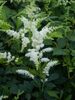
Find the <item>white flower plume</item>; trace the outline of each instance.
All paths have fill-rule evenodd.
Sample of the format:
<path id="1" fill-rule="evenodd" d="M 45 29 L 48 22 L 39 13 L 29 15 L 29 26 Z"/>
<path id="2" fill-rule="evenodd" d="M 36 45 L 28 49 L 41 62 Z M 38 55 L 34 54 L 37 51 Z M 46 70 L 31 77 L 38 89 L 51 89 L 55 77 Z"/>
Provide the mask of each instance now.
<path id="1" fill-rule="evenodd" d="M 49 62 L 49 59 L 47 58 L 41 58 L 41 60 L 40 58 L 41 62 Z"/>
<path id="2" fill-rule="evenodd" d="M 43 73 L 48 76 L 49 76 L 49 72 L 50 68 L 57 64 L 59 62 L 57 61 L 52 61 L 48 62 L 46 66 L 43 70 Z"/>
<path id="3" fill-rule="evenodd" d="M 17 69 L 19 70 L 16 70 L 16 73 L 23 75 L 25 75 L 33 79 L 34 79 L 34 75 L 32 75 L 29 71 L 21 69 Z"/>
<path id="4" fill-rule="evenodd" d="M 40 64 L 39 63 L 39 53 L 40 52 L 36 51 L 36 49 L 29 49 L 28 53 L 25 54 L 26 57 L 30 57 L 30 61 L 33 61 L 35 64 L 36 65 Z"/>
<path id="5" fill-rule="evenodd" d="M 23 51 L 26 46 L 27 48 L 27 44 L 31 42 L 30 41 L 28 37 L 23 37 L 22 40 L 22 46 L 21 51 Z"/>
<path id="6" fill-rule="evenodd" d="M 50 52 L 54 49 L 49 47 L 48 48 L 44 48 L 42 51 L 43 53 L 46 52 Z"/>
<path id="7" fill-rule="evenodd" d="M 15 56 L 12 56 L 10 52 L 6 52 L 2 53 L 0 51 L 0 59 L 6 59 L 8 63 L 15 59 Z"/>
<path id="8" fill-rule="evenodd" d="M 6 32 L 9 36 L 13 37 L 12 36 L 15 38 L 19 39 L 20 35 L 19 33 L 13 30 L 7 30 Z"/>

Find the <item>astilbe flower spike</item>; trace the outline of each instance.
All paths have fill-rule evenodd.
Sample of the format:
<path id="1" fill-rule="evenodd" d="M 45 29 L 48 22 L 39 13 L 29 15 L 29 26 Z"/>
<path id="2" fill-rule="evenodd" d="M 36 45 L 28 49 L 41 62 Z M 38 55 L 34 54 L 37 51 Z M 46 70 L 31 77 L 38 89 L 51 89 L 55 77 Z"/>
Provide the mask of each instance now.
<path id="1" fill-rule="evenodd" d="M 29 43 L 31 46 L 32 47 L 27 49 L 29 50 L 25 53 L 25 57 L 26 57 L 30 58 L 30 62 L 31 60 L 34 64 L 37 71 L 38 71 L 41 66 L 41 63 L 47 63 L 44 65 L 47 65 L 43 68 L 42 73 L 45 74 L 47 76 L 49 76 L 49 72 L 50 68 L 57 64 L 58 63 L 57 61 L 53 61 L 48 58 L 49 57 L 44 57 L 44 53 L 50 52 L 54 49 L 50 47 L 47 47 L 46 49 L 44 42 L 44 41 L 48 34 L 50 34 L 57 28 L 52 27 L 48 27 L 47 25 L 43 27 L 39 32 L 37 26 L 37 22 L 36 20 L 32 20 L 32 21 L 22 16 L 21 19 L 22 23 L 23 21 L 24 26 L 25 27 L 21 29 L 20 28 L 18 32 L 12 30 L 8 30 L 7 33 L 9 35 L 12 37 L 17 39 L 21 39 L 22 44 L 21 48 L 21 52 L 23 52 L 24 48 L 26 48 Z M 32 75 L 29 71 L 20 69 L 19 69 L 15 71 L 19 74 L 25 75 L 32 78 L 33 79 L 34 79 L 34 75 Z M 31 33 L 32 35 L 30 37 L 26 36 L 26 33 L 29 33 L 27 34 Z M 8 59 L 9 59 L 11 58 L 9 53 Z"/>

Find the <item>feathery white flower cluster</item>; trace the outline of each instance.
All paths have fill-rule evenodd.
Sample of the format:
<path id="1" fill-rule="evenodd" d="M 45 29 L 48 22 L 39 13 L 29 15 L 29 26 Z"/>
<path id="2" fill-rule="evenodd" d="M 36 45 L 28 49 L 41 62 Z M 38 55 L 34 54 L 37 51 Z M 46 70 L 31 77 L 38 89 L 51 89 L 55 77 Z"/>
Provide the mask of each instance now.
<path id="1" fill-rule="evenodd" d="M 6 59 L 8 63 L 14 60 L 15 58 L 16 57 L 12 56 L 10 52 L 6 52 L 2 53 L 0 51 L 0 59 Z"/>
<path id="2" fill-rule="evenodd" d="M 39 64 L 39 52 L 35 49 L 30 49 L 29 48 L 28 53 L 25 54 L 26 57 L 30 57 L 30 61 L 33 61 L 37 67 Z"/>
<path id="3" fill-rule="evenodd" d="M 22 21 L 24 25 L 24 29 L 26 30 L 30 30 L 32 33 L 32 38 L 31 36 L 32 44 L 33 49 L 34 48 L 38 48 L 39 49 L 43 47 L 44 47 L 44 45 L 43 41 L 46 37 L 48 32 L 50 34 L 55 28 L 52 27 L 48 28 L 47 26 L 43 27 L 41 31 L 38 31 L 37 28 L 37 22 L 39 21 L 35 20 L 31 21 L 22 16 L 21 21 Z"/>
<path id="4" fill-rule="evenodd" d="M 21 51 L 23 51 L 26 46 L 27 48 L 27 46 L 30 42 L 31 41 L 32 41 L 32 47 L 38 49 L 42 48 L 43 46 L 44 48 L 44 43 L 43 42 L 47 35 L 48 32 L 50 34 L 55 28 L 52 27 L 48 28 L 47 26 L 43 27 L 41 31 L 38 31 L 37 26 L 37 22 L 39 21 L 35 20 L 32 20 L 34 21 L 29 20 L 26 18 L 22 16 L 21 18 L 20 18 L 24 25 L 24 28 L 19 30 L 18 32 L 17 32 L 13 30 L 8 30 L 6 31 L 8 35 L 17 39 L 20 39 L 21 37 L 22 44 Z M 31 31 L 32 35 L 31 39 L 30 41 L 29 38 L 24 35 L 29 31 Z"/>
<path id="5" fill-rule="evenodd" d="M 32 75 L 29 71 L 21 69 L 19 69 L 15 71 L 18 72 L 16 73 L 23 75 L 25 75 L 33 79 L 34 79 L 34 75 Z"/>
<path id="6" fill-rule="evenodd" d="M 19 30 L 19 32 L 17 32 L 9 30 L 7 33 L 8 35 L 13 36 L 13 37 L 19 39 L 19 37 L 22 41 L 22 46 L 21 51 L 23 51 L 26 46 L 27 48 L 28 43 L 30 43 L 32 47 L 32 49 L 28 49 L 28 51 L 25 55 L 25 56 L 30 58 L 30 61 L 33 61 L 36 67 L 36 70 L 38 70 L 40 66 L 40 65 L 42 62 L 47 64 L 46 65 L 42 72 L 43 73 L 47 76 L 49 75 L 49 71 L 51 67 L 57 64 L 57 61 L 52 61 L 48 58 L 44 57 L 43 56 L 45 52 L 51 52 L 53 49 L 49 47 L 47 48 L 45 48 L 44 44 L 44 40 L 47 36 L 47 34 L 49 34 L 56 29 L 54 27 L 50 27 L 50 28 L 46 26 L 44 27 L 39 31 L 38 32 L 37 25 L 37 21 L 35 20 L 31 20 L 33 21 L 26 19 L 28 18 L 26 18 L 22 16 L 21 21 L 23 22 L 24 26 L 24 28 Z M 31 77 L 33 80 L 34 76 L 35 75 L 32 75 L 29 71 L 23 70 L 20 69 L 20 70 L 15 71 L 19 74 L 21 74 Z M 30 34 L 30 31 L 32 35 L 31 37 L 27 37 L 26 34 L 28 31 Z"/>
<path id="7" fill-rule="evenodd" d="M 49 59 L 47 58 L 41 58 L 41 62 L 49 62 Z"/>
<path id="8" fill-rule="evenodd" d="M 43 73 L 48 76 L 49 75 L 49 71 L 51 67 L 52 67 L 58 63 L 58 61 L 50 61 L 50 59 L 45 57 L 43 57 L 43 53 L 45 52 L 51 52 L 52 50 L 52 48 L 47 48 L 40 50 L 40 51 L 36 49 L 30 49 L 29 48 L 28 53 L 25 54 L 26 57 L 30 57 L 30 61 L 33 61 L 36 67 L 36 69 L 37 71 L 40 65 L 40 63 L 44 62 L 45 64 L 46 62 L 46 65 L 44 69 L 43 68 Z M 48 51 L 46 51 L 46 50 L 47 50 Z"/>
<path id="9" fill-rule="evenodd" d="M 32 45 L 34 48 L 38 48 L 39 49 L 44 46 L 44 45 L 43 41 L 49 31 L 50 30 L 46 27 L 44 28 L 40 31 L 39 32 L 36 28 L 36 30 L 32 30 Z"/>
<path id="10" fill-rule="evenodd" d="M 44 62 L 46 62 L 50 60 L 47 58 L 43 58 L 43 53 L 46 52 L 50 52 L 54 49 L 50 48 L 46 48 L 39 51 L 38 49 L 28 49 L 28 53 L 25 54 L 26 57 L 30 57 L 30 60 L 34 62 L 37 67 L 39 65 L 39 61 Z"/>
<path id="11" fill-rule="evenodd" d="M 53 49 L 49 47 L 42 50 L 43 54 L 45 52 L 51 52 Z"/>
<path id="12" fill-rule="evenodd" d="M 48 76 L 49 76 L 49 72 L 50 68 L 57 64 L 59 62 L 57 61 L 49 61 L 46 66 L 43 70 L 43 73 Z"/>
<path id="13" fill-rule="evenodd" d="M 24 49 L 30 41 L 29 42 L 29 38 L 25 36 L 25 33 L 28 32 L 24 29 L 20 29 L 19 32 L 14 31 L 12 30 L 8 30 L 6 31 L 8 35 L 17 39 L 20 39 L 21 37 L 22 44 L 21 51 L 25 50 Z"/>
<path id="14" fill-rule="evenodd" d="M 48 73 L 50 69 L 50 67 L 51 67 L 56 64 L 55 63 L 54 61 L 50 61 L 50 59 L 48 58 L 43 57 L 43 53 L 48 52 L 50 52 L 54 49 L 50 48 L 46 48 L 42 49 L 44 47 L 44 43 L 43 43 L 45 38 L 46 38 L 48 32 L 49 34 L 54 30 L 56 29 L 52 27 L 48 28 L 47 26 L 43 27 L 41 31 L 38 31 L 37 28 L 37 22 L 35 21 L 30 21 L 23 17 L 22 16 L 22 21 L 24 24 L 24 28 L 26 28 L 26 29 L 31 31 L 32 33 L 32 38 L 31 36 L 32 43 L 33 44 L 31 44 L 33 48 L 32 49 L 28 49 L 28 53 L 25 54 L 25 56 L 30 58 L 30 61 L 33 61 L 36 67 L 36 70 L 38 70 L 41 62 L 46 62 L 47 63 L 46 67 L 43 71 L 43 73 L 47 75 L 48 77 Z"/>
<path id="15" fill-rule="evenodd" d="M 27 44 L 31 42 L 30 41 L 29 38 L 25 37 L 23 37 L 22 40 L 22 46 L 21 51 L 23 51 L 26 46 L 27 48 Z"/>
<path id="16" fill-rule="evenodd" d="M 12 56 L 10 52 L 8 52 L 6 58 L 8 63 L 14 60 L 15 58 L 15 56 Z"/>
<path id="17" fill-rule="evenodd" d="M 22 16 L 21 19 L 22 23 L 23 21 L 24 27 L 25 29 L 29 29 L 31 27 L 31 23 L 32 22 L 28 21 L 28 19 Z"/>
<path id="18" fill-rule="evenodd" d="M 20 36 L 19 33 L 13 30 L 8 30 L 6 31 L 8 35 L 17 39 L 19 39 Z"/>

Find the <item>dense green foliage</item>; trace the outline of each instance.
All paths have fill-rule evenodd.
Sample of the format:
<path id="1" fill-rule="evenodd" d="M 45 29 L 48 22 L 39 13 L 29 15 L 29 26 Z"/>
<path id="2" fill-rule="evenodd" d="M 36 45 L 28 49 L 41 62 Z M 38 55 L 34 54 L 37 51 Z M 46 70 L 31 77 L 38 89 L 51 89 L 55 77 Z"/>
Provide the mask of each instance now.
<path id="1" fill-rule="evenodd" d="M 0 3 L 0 52 L 11 52 L 12 56 L 14 56 L 19 59 L 12 60 L 12 61 L 8 63 L 5 59 L 0 59 L 0 96 L 4 99 L 0 99 L 1 100 L 74 100 L 75 98 L 75 0 L 1 0 Z M 48 36 L 45 40 L 44 43 L 46 47 L 52 47 L 53 49 L 53 51 L 49 53 L 47 53 L 44 55 L 54 60 L 58 60 L 58 64 L 50 69 L 48 79 L 45 83 L 40 80 L 44 78 L 41 71 L 42 69 L 41 67 L 39 71 L 36 70 L 36 69 L 33 62 L 30 62 L 28 58 L 24 56 L 30 46 L 29 44 L 21 53 L 21 40 L 12 38 L 5 32 L 10 29 L 17 31 L 19 31 L 20 28 L 23 28 L 23 24 L 21 20 L 20 21 L 21 16 L 23 16 L 30 20 L 38 19 L 38 23 L 37 26 L 38 30 L 41 30 L 44 26 L 55 27 L 55 30 L 50 34 Z M 28 70 L 35 75 L 35 78 L 33 79 L 24 75 L 17 74 L 15 71 L 19 69 L 26 69 Z M 27 32 L 30 33 L 30 31 Z M 27 34 L 30 35 L 32 34 Z M 39 10 L 38 8 L 39 6 Z"/>

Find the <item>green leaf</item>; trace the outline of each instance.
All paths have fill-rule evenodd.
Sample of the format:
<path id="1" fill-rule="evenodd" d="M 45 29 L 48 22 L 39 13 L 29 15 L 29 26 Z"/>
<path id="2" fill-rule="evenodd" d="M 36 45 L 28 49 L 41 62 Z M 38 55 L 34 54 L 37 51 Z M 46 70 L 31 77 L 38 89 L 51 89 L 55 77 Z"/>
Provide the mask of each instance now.
<path id="1" fill-rule="evenodd" d="M 68 39 L 72 41 L 75 41 L 75 32 L 70 33 L 72 32 L 70 32 L 67 36 Z"/>
<path id="2" fill-rule="evenodd" d="M 4 30 L 7 30 L 11 28 L 11 25 L 6 22 L 2 20 L 0 20 L 0 28 Z"/>
<path id="3" fill-rule="evenodd" d="M 60 98 L 58 96 L 58 91 L 48 91 L 48 95 L 51 97 L 58 98 L 56 99 Z"/>
<path id="4" fill-rule="evenodd" d="M 10 18 L 14 17 L 16 13 L 16 11 L 7 7 L 8 6 L 3 6 L 2 13 L 2 14 L 5 18 L 3 19 L 8 20 Z M 11 12 L 12 12 L 12 13 L 11 14 Z"/>
<path id="5" fill-rule="evenodd" d="M 68 95 L 65 100 L 72 100 L 72 95 Z"/>
<path id="6" fill-rule="evenodd" d="M 71 50 L 71 55 L 74 56 L 75 56 L 75 50 Z"/>
<path id="7" fill-rule="evenodd" d="M 57 40 L 57 44 L 58 48 L 64 48 L 66 46 L 67 42 L 68 41 L 64 38 L 60 38 L 58 39 Z"/>
<path id="8" fill-rule="evenodd" d="M 54 31 L 56 32 L 51 33 L 50 36 L 52 38 L 63 38 L 63 37 L 62 33 L 58 32 Z"/>
<path id="9" fill-rule="evenodd" d="M 68 55 L 69 54 L 69 50 L 67 49 L 54 48 L 53 53 L 53 55 Z"/>
<path id="10" fill-rule="evenodd" d="M 13 94 L 17 94 L 19 90 L 18 86 L 14 84 L 12 84 L 12 86 L 10 88 L 10 92 Z"/>
<path id="11" fill-rule="evenodd" d="M 53 73 L 51 76 L 50 74 L 49 81 L 52 81 L 58 79 L 59 77 L 58 73 Z"/>
<path id="12" fill-rule="evenodd" d="M 75 87 L 75 83 L 73 82 L 71 82 L 71 84 L 73 87 L 74 89 Z"/>

